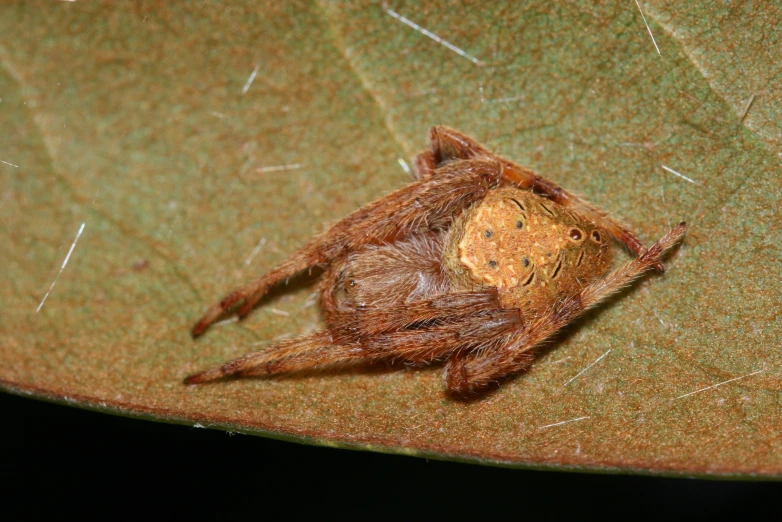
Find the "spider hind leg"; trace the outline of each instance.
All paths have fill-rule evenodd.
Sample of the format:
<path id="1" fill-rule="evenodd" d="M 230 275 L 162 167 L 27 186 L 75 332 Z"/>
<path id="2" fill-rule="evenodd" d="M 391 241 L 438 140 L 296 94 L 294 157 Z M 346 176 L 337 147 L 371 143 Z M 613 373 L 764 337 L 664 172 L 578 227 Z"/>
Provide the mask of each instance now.
<path id="1" fill-rule="evenodd" d="M 208 309 L 192 330 L 192 335 L 197 338 L 219 317 L 241 302 L 239 316 L 244 318 L 273 286 L 315 265 L 321 264 L 325 266 L 365 245 L 372 244 L 381 244 L 410 233 L 424 233 L 444 228 L 463 210 L 482 198 L 490 188 L 499 184 L 501 173 L 500 164 L 494 159 L 483 160 L 475 159 L 447 165 L 437 171 L 437 176 L 427 180 L 416 182 L 356 210 L 310 242 L 274 270 L 236 290 Z"/>

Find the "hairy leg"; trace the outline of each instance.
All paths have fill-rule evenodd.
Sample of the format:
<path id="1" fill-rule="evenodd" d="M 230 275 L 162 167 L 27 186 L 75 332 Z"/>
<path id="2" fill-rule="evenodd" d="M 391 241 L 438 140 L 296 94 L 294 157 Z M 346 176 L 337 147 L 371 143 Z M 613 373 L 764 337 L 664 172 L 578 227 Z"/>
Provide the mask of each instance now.
<path id="1" fill-rule="evenodd" d="M 463 160 L 479 158 L 492 158 L 496 157 L 473 139 L 453 129 L 443 126 L 437 126 L 430 128 L 429 133 L 430 147 L 433 154 L 436 168 L 448 162 L 456 160 Z"/>
<path id="2" fill-rule="evenodd" d="M 444 126 L 436 126 L 429 129 L 430 148 L 423 151 L 415 158 L 415 170 L 417 178 L 422 181 L 430 179 L 435 175 L 435 170 L 447 163 L 452 161 L 482 158 L 492 158 L 493 156 L 474 140 L 459 132 Z"/>
<path id="3" fill-rule="evenodd" d="M 371 359 L 396 359 L 416 363 L 427 363 L 450 356 L 455 353 L 465 351 L 489 350 L 496 347 L 497 340 L 519 329 L 522 324 L 518 310 L 497 308 L 459 317 L 450 317 L 444 321 L 418 322 L 415 326 L 377 334 L 362 340 L 361 344 Z"/>
<path id="4" fill-rule="evenodd" d="M 255 376 L 270 375 L 359 359 L 370 360 L 399 359 L 413 363 L 427 362 L 450 355 L 453 351 L 487 347 L 503 336 L 518 330 L 522 324 L 517 310 L 500 309 L 496 292 L 487 291 L 447 294 L 430 299 L 383 309 L 360 309 L 342 314 L 343 321 L 326 330 L 302 337 L 282 341 L 264 350 L 250 354 L 222 365 L 188 377 L 185 382 L 189 384 L 197 384 L 229 376 Z"/>
<path id="5" fill-rule="evenodd" d="M 330 332 L 326 330 L 302 337 L 282 341 L 262 351 L 254 352 L 205 371 L 188 376 L 185 380 L 185 384 L 198 384 L 211 381 L 230 376 L 257 376 L 270 375 L 304 369 L 328 363 L 364 358 L 364 352 L 359 345 L 337 345 L 333 344 Z"/>
<path id="6" fill-rule="evenodd" d="M 635 256 L 642 254 L 646 249 L 642 242 L 631 231 L 584 200 L 566 191 L 551 181 L 530 170 L 489 152 L 482 146 L 464 134 L 444 126 L 430 128 L 429 135 L 432 150 L 423 152 L 419 157 L 429 154 L 434 162 L 434 168 L 456 159 L 495 158 L 503 164 L 503 178 L 519 187 L 533 190 L 563 206 L 569 208 L 590 219 L 607 230 L 615 240 L 621 243 Z M 665 269 L 659 262 L 654 268 L 661 272 Z M 429 176 L 435 175 L 432 170 Z"/>
<path id="7" fill-rule="evenodd" d="M 267 274 L 234 291 L 209 309 L 192 329 L 193 336 L 199 336 L 221 315 L 241 301 L 240 317 L 246 316 L 273 285 L 313 266 L 328 264 L 334 259 L 347 254 L 366 244 L 378 244 L 393 240 L 406 234 L 444 228 L 464 209 L 482 198 L 488 190 L 499 183 L 502 169 L 496 160 L 474 160 L 452 163 L 440 169 L 437 176 L 425 181 L 413 183 L 352 213 L 298 251 L 282 264 Z"/>
<path id="8" fill-rule="evenodd" d="M 264 295 L 277 283 L 287 279 L 319 263 L 319 257 L 305 247 L 297 252 L 280 265 L 260 278 L 256 279 L 233 291 L 208 309 L 202 316 L 191 331 L 193 337 L 199 336 L 222 315 L 238 303 L 257 293 L 261 293 L 259 299 Z"/>
<path id="9" fill-rule="evenodd" d="M 606 229 L 616 241 L 624 245 L 627 250 L 637 257 L 647 251 L 645 246 L 636 235 L 617 221 L 599 210 L 586 201 L 566 191 L 551 181 L 542 177 L 527 169 L 506 161 L 504 168 L 503 177 L 523 188 L 529 188 L 566 208 L 570 208 L 581 215 L 586 217 Z M 662 263 L 655 263 L 654 268 L 662 273 L 664 269 Z"/>
<path id="10" fill-rule="evenodd" d="M 389 307 L 373 307 L 361 308 L 342 314 L 342 319 L 334 328 L 342 333 L 339 338 L 370 339 L 377 335 L 389 332 L 396 332 L 414 325 L 422 329 L 436 322 L 442 324 L 456 321 L 500 308 L 498 293 L 494 288 L 472 292 L 446 293 L 427 299 L 406 303 L 402 303 Z"/>
<path id="11" fill-rule="evenodd" d="M 436 162 L 433 150 L 427 149 L 416 156 L 414 167 L 416 179 L 420 181 L 426 181 L 432 178 L 433 175 L 436 168 Z"/>
<path id="12" fill-rule="evenodd" d="M 623 288 L 660 262 L 662 255 L 683 237 L 685 230 L 685 223 L 680 223 L 644 253 L 611 273 L 604 278 L 585 287 L 577 294 L 565 299 L 554 308 L 531 324 L 524 325 L 524 329 L 510 337 L 497 349 L 470 353 L 463 356 L 453 358 L 446 367 L 445 376 L 446 385 L 451 390 L 458 393 L 468 392 L 485 386 L 506 375 L 520 371 L 528 366 L 532 360 L 531 350 L 583 313 Z"/>

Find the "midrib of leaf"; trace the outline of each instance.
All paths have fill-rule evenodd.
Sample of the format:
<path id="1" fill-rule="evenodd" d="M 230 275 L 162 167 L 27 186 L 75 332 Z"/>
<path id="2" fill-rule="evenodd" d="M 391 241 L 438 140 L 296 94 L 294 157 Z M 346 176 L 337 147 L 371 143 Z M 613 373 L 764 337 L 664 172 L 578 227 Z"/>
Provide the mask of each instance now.
<path id="1" fill-rule="evenodd" d="M 417 149 L 416 145 L 405 140 L 403 136 L 394 125 L 388 109 L 388 104 L 380 94 L 378 90 L 374 88 L 368 75 L 361 72 L 347 50 L 345 43 L 332 19 L 328 0 L 314 0 L 326 28 L 324 32 L 331 38 L 333 45 L 358 81 L 372 100 L 383 120 L 386 130 L 407 156 L 412 156 Z"/>

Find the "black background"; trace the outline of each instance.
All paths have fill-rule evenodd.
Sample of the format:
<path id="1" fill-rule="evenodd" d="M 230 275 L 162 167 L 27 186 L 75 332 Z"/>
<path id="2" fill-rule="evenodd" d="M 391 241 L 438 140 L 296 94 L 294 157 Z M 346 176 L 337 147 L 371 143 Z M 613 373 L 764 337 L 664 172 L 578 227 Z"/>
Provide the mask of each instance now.
<path id="1" fill-rule="evenodd" d="M 155 519 L 165 516 L 195 520 L 256 519 L 400 519 L 504 520 L 627 519 L 711 520 L 732 518 L 779 519 L 782 485 L 774 482 L 716 481 L 655 477 L 585 474 L 506 469 L 391 455 L 313 447 L 237 434 L 135 420 L 55 405 L 0 393 L 5 456 L 1 468 L 4 481 L 3 519 L 23 520 L 70 515 Z"/>

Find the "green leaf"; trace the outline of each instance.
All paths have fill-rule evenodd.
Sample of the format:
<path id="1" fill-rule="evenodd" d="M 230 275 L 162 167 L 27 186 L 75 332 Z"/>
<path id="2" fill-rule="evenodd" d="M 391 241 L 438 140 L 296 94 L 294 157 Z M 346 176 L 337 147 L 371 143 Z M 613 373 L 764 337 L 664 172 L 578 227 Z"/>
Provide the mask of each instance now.
<path id="1" fill-rule="evenodd" d="M 330 445 L 515 466 L 700 475 L 775 476 L 782 471 L 779 402 L 782 331 L 780 120 L 779 7 L 770 3 L 739 5 L 641 3 L 651 35 L 635 2 L 583 3 L 374 4 L 326 1 L 318 3 L 177 4 L 7 3 L 0 9 L 0 133 L 0 234 L 0 301 L 0 385 L 6 391 L 126 415 Z M 310 331 L 322 326 L 310 287 L 300 283 L 280 292 L 241 323 L 222 324 L 194 343 L 187 331 L 203 310 L 232 288 L 274 266 L 326 225 L 410 180 L 401 166 L 425 145 L 426 129 L 435 123 L 452 126 L 583 196 L 626 222 L 650 244 L 681 219 L 691 224 L 685 244 L 669 259 L 666 276 L 651 276 L 579 323 L 540 356 L 532 369 L 475 401 L 456 401 L 445 395 L 438 368 L 379 367 L 185 387 L 183 376 L 250 351 L 266 341 Z"/>

